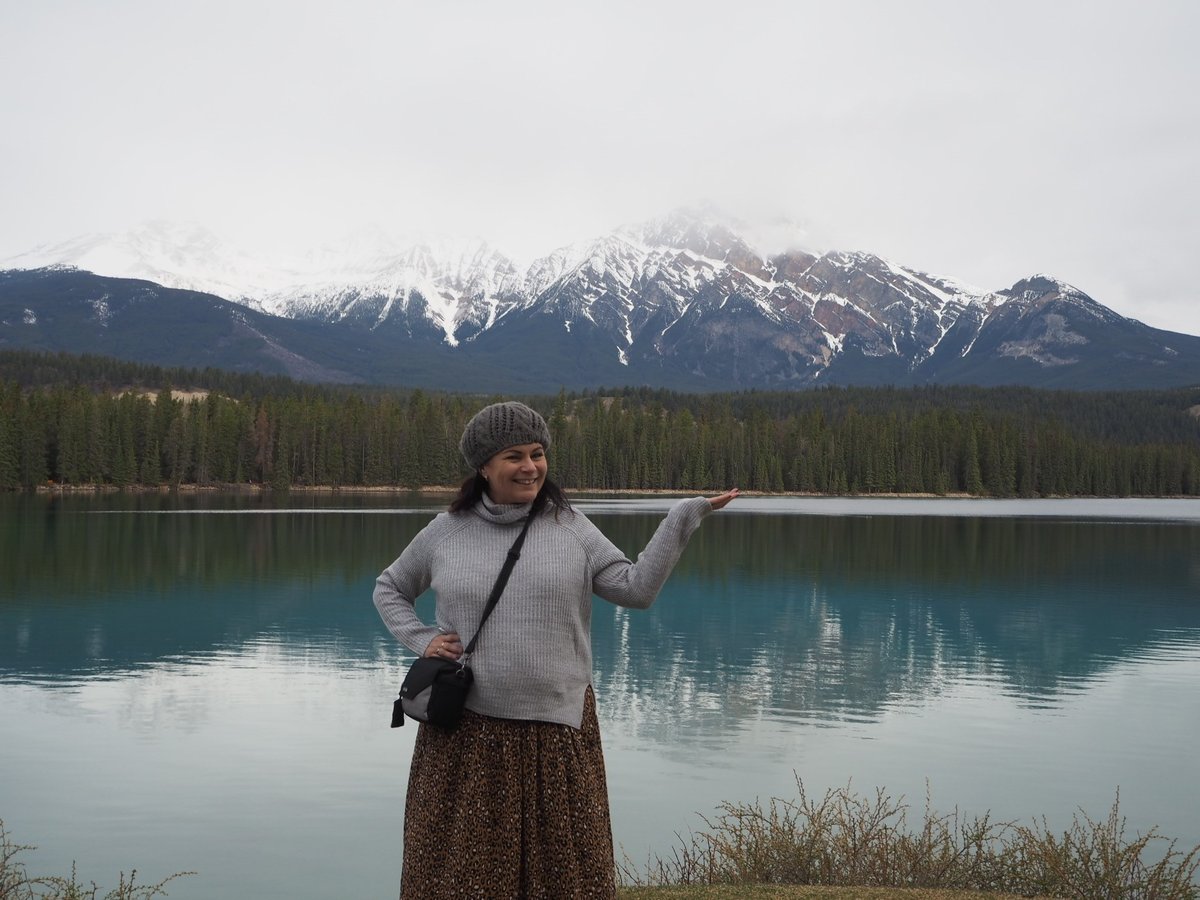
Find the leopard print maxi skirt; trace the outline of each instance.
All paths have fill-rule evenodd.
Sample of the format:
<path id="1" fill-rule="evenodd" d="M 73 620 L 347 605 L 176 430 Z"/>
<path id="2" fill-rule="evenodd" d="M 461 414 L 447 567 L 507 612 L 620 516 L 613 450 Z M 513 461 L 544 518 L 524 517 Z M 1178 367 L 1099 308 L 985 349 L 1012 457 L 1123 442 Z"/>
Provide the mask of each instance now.
<path id="1" fill-rule="evenodd" d="M 458 728 L 451 733 L 423 724 L 418 729 L 406 802 L 401 900 L 554 900 L 615 898 L 615 867 L 603 755 L 593 693 L 588 687 L 581 730 L 554 723 L 500 719 L 467 712 Z"/>

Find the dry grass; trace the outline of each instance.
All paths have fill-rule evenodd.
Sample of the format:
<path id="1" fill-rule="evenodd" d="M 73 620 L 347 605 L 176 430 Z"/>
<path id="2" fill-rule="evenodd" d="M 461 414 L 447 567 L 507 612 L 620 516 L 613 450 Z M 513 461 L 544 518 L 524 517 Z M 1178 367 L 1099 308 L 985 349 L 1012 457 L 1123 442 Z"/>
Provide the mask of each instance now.
<path id="1" fill-rule="evenodd" d="M 716 885 L 712 886 L 621 888 L 618 892 L 619 900 L 884 900 L 889 897 L 904 900 L 1029 900 L 1018 895 L 944 889 L 839 887 L 792 885 Z"/>
<path id="2" fill-rule="evenodd" d="M 150 900 L 155 897 L 168 895 L 165 886 L 174 879 L 195 873 L 188 872 L 176 873 L 155 884 L 141 885 L 136 883 L 137 870 L 132 870 L 127 877 L 123 871 L 119 874 L 117 886 L 101 896 L 101 888 L 94 882 L 80 882 L 73 864 L 70 876 L 29 876 L 24 864 L 17 857 L 34 847 L 15 844 L 9 838 L 2 819 L 0 822 L 0 900 Z"/>
<path id="3" fill-rule="evenodd" d="M 724 803 L 703 829 L 682 840 L 669 858 L 655 857 L 640 867 L 627 858 L 619 868 L 622 882 L 630 888 L 767 885 L 880 888 L 885 896 L 905 896 L 896 889 L 983 891 L 993 894 L 1119 900 L 1200 900 L 1196 874 L 1200 866 L 1200 846 L 1183 853 L 1154 830 L 1128 838 L 1117 798 L 1105 820 L 1097 821 L 1080 812 L 1062 834 L 1052 832 L 1044 821 L 1030 825 L 994 821 L 987 815 L 972 818 L 935 812 L 927 798 L 921 820 L 914 829 L 908 826 L 909 805 L 879 788 L 872 797 L 855 794 L 848 786 L 811 798 L 797 778 L 797 798 L 748 803 Z M 680 896 L 727 896 L 719 894 L 694 893 Z M 822 896 L 818 894 L 780 894 L 784 896 Z"/>
<path id="4" fill-rule="evenodd" d="M 1045 820 L 1025 825 L 934 812 L 927 797 L 918 827 L 908 828 L 908 804 L 878 788 L 873 796 L 859 796 L 847 788 L 828 791 L 820 798 L 809 797 L 797 778 L 797 798 L 748 803 L 724 803 L 702 831 L 691 834 L 668 859 L 655 858 L 639 869 L 627 858 L 619 868 L 622 900 L 789 900 L 793 898 L 951 900 L 1025 897 L 1119 900 L 1200 900 L 1200 846 L 1182 852 L 1155 830 L 1128 838 L 1117 797 L 1107 817 L 1098 821 L 1079 811 L 1065 832 L 1052 832 Z M 0 819 L 0 900 L 146 900 L 166 894 L 165 886 L 184 872 L 150 885 L 135 884 L 136 871 L 119 876 L 118 886 L 102 896 L 95 882 L 81 883 L 75 875 L 29 877 L 19 856 L 31 848 L 12 843 Z"/>

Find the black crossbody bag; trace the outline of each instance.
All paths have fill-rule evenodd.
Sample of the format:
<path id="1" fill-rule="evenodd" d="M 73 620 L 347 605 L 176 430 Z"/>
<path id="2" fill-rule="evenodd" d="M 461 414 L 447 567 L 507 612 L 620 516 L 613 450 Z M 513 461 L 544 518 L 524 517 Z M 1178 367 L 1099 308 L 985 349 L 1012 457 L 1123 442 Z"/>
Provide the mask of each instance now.
<path id="1" fill-rule="evenodd" d="M 404 726 L 404 716 L 450 730 L 459 724 L 467 695 L 474 679 L 473 672 L 467 663 L 474 650 L 483 626 L 495 608 L 518 559 L 530 525 L 544 505 L 544 494 L 538 493 L 519 535 L 510 549 L 490 594 L 477 630 L 460 658 L 456 660 L 422 656 L 413 663 L 405 677 L 393 707 L 391 728 Z"/>

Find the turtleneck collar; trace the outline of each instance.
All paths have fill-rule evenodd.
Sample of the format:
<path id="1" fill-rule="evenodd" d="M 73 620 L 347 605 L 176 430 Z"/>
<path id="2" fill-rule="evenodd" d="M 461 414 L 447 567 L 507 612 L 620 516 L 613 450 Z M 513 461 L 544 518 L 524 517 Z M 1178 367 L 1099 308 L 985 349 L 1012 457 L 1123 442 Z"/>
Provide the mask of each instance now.
<path id="1" fill-rule="evenodd" d="M 485 493 L 480 500 L 472 507 L 472 511 L 487 521 L 502 525 L 522 521 L 528 513 L 532 505 L 531 503 L 519 504 L 495 504 Z"/>

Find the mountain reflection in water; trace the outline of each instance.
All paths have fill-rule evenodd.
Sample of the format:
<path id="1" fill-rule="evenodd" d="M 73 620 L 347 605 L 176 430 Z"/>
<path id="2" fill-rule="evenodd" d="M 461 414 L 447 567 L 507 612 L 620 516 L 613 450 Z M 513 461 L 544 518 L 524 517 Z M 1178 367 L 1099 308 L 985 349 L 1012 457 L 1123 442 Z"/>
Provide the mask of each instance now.
<path id="1" fill-rule="evenodd" d="M 1047 704 L 1122 659 L 1134 658 L 1178 630 L 1200 629 L 1200 526 L 1158 522 L 1125 523 L 1005 518 L 730 515 L 711 516 L 697 533 L 658 603 L 648 612 L 619 610 L 598 601 L 593 626 L 596 679 L 601 696 L 628 695 L 610 708 L 643 710 L 651 702 L 661 724 L 677 719 L 771 714 L 817 721 L 874 716 L 885 706 L 928 695 L 954 679 L 986 678 L 1030 704 Z M 396 653 L 369 603 L 373 579 L 435 511 L 392 514 L 369 508 L 317 515 L 283 511 L 243 515 L 164 514 L 156 511 L 99 512 L 85 504 L 39 503 L 27 499 L 0 519 L 0 551 L 9 562 L 0 576 L 0 676 L 22 680 L 74 679 L 207 656 L 266 638 L 329 656 L 329 665 L 360 664 Z M 660 515 L 591 514 L 616 545 L 635 555 L 652 534 Z"/>

